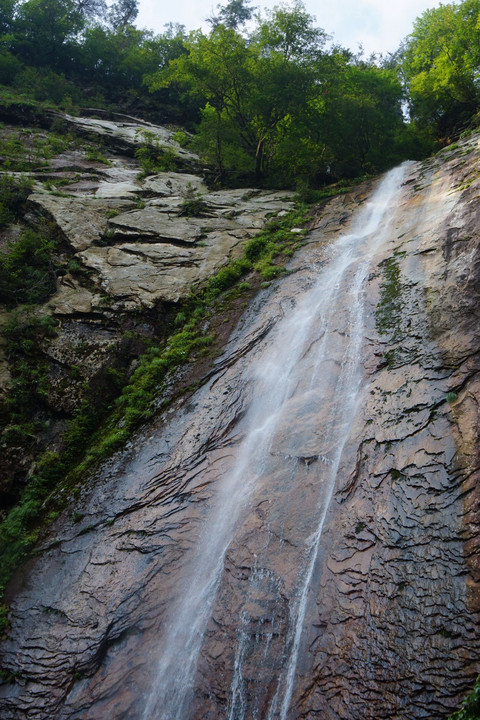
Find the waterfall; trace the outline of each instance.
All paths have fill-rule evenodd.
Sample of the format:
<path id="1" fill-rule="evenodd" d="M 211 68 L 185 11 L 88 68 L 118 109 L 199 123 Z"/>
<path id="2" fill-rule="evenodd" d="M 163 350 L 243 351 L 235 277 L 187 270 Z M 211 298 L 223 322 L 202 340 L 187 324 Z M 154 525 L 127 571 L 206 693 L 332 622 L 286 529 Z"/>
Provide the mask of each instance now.
<path id="1" fill-rule="evenodd" d="M 342 236 L 327 250 L 328 260 L 319 270 L 315 284 L 298 297 L 292 308 L 278 323 L 249 377 L 252 400 L 242 420 L 243 438 L 236 448 L 233 466 L 216 489 L 182 587 L 178 587 L 178 599 L 168 615 L 163 642 L 164 651 L 159 661 L 151 691 L 145 702 L 142 720 L 187 720 L 193 693 L 197 663 L 222 578 L 225 557 L 236 527 L 245 513 L 271 459 L 273 445 L 283 429 L 291 427 L 291 436 L 299 432 L 292 418 L 292 407 L 307 404 L 314 409 L 322 403 L 329 403 L 328 422 L 315 430 L 315 439 L 302 438 L 303 445 L 315 447 L 315 457 L 322 472 L 317 484 L 313 524 L 304 540 L 301 565 L 298 569 L 294 593 L 290 601 L 288 624 L 275 692 L 269 701 L 268 720 L 287 720 L 291 706 L 306 614 L 325 521 L 335 488 L 337 475 L 362 394 L 362 353 L 364 349 L 364 292 L 372 258 L 385 236 L 405 170 L 401 167 L 388 173 L 358 215 L 349 233 Z M 255 717 L 247 713 L 242 671 L 248 640 L 248 613 L 244 612 L 239 619 L 228 715 L 229 720 Z M 252 572 L 251 584 L 258 582 L 259 572 Z M 343 312 L 338 311 L 341 296 Z"/>

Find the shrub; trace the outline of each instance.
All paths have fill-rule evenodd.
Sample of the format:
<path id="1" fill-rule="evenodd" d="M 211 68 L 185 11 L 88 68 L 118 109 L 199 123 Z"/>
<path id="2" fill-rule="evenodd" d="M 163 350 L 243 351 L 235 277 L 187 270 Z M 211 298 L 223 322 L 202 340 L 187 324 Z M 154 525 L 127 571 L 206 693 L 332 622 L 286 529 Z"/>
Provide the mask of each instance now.
<path id="1" fill-rule="evenodd" d="M 282 264 L 274 265 L 272 260 L 296 244 L 297 236 L 293 238 L 289 228 L 301 224 L 305 209 L 291 213 L 280 221 L 272 222 L 262 235 L 250 241 L 244 257 L 225 266 L 209 281 L 204 289 L 193 293 L 180 309 L 173 321 L 173 332 L 163 346 L 150 346 L 139 359 L 137 367 L 126 384 L 124 375 L 115 370 L 106 371 L 102 383 L 103 394 L 99 400 L 92 396 L 85 399 L 69 422 L 63 440 L 62 453 L 47 452 L 41 457 L 18 504 L 0 525 L 0 592 L 16 567 L 30 552 L 38 536 L 40 521 L 52 516 L 52 507 L 46 507 L 49 494 L 61 481 L 76 482 L 96 463 L 123 446 L 136 426 L 153 415 L 158 406 L 156 400 L 166 385 L 168 374 L 190 360 L 193 355 L 205 355 L 214 341 L 214 337 L 205 334 L 205 318 L 223 299 L 220 295 L 234 286 L 240 290 L 248 290 L 248 283 L 239 281 L 251 270 L 253 260 L 266 278 L 274 277 L 283 271 Z M 32 328 L 28 330 L 29 325 L 18 315 L 6 333 L 11 352 L 23 353 L 17 363 L 22 382 L 17 384 L 18 397 L 15 402 L 19 408 L 29 407 L 32 392 L 45 392 L 45 377 L 42 381 L 41 367 L 25 363 L 29 352 L 35 353 L 32 331 L 48 334 L 56 331 L 52 318 L 30 318 Z M 12 425 L 24 433 L 35 432 L 35 427 L 28 428 L 22 416 L 22 424 Z M 36 371 L 38 376 L 33 382 Z"/>
<path id="2" fill-rule="evenodd" d="M 33 181 L 26 177 L 17 178 L 7 174 L 0 175 L 0 225 L 5 225 L 19 217 L 31 192 L 33 185 Z"/>
<path id="3" fill-rule="evenodd" d="M 9 243 L 7 252 L 0 256 L 0 300 L 8 304 L 29 303 L 38 303 L 47 299 L 56 289 L 56 274 L 52 256 L 55 244 L 51 239 L 27 227 L 17 241 Z"/>
<path id="4" fill-rule="evenodd" d="M 208 206 L 204 199 L 201 196 L 197 195 L 192 197 L 188 197 L 182 202 L 180 207 L 181 209 L 180 215 L 191 217 L 199 217 L 208 213 Z"/>
<path id="5" fill-rule="evenodd" d="M 15 78 L 22 70 L 22 65 L 20 61 L 5 48 L 0 48 L 0 83 L 3 84 L 10 85 L 14 82 Z"/>

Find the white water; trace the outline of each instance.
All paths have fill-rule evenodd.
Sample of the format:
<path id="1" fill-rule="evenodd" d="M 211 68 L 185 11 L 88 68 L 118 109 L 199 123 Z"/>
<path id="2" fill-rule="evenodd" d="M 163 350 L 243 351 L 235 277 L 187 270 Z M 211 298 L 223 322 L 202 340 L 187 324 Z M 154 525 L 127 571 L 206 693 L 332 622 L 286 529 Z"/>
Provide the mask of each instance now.
<path id="1" fill-rule="evenodd" d="M 332 249 L 330 262 L 320 271 L 317 284 L 303 295 L 294 309 L 277 326 L 277 344 L 269 349 L 253 372 L 253 400 L 245 418 L 246 435 L 238 449 L 234 467 L 219 489 L 196 550 L 187 584 L 179 593 L 180 601 L 172 610 L 164 641 L 165 651 L 159 663 L 154 683 L 143 713 L 143 720 L 187 720 L 198 658 L 221 578 L 225 554 L 232 539 L 235 527 L 265 469 L 273 439 L 282 422 L 288 423 L 287 403 L 293 397 L 300 380 L 298 373 L 305 355 L 315 353 L 310 368 L 310 388 L 321 396 L 324 383 L 325 396 L 331 389 L 332 378 L 321 369 L 332 354 L 332 345 L 339 345 L 337 302 L 340 295 L 348 309 L 345 333 L 334 361 L 342 366 L 335 382 L 333 407 L 325 433 L 328 445 L 335 449 L 325 461 L 328 468 L 318 503 L 316 524 L 306 544 L 304 566 L 299 572 L 295 599 L 291 608 L 284 666 L 268 716 L 269 720 L 287 720 L 293 692 L 310 587 L 320 547 L 324 523 L 335 486 L 337 474 L 361 393 L 362 348 L 364 328 L 362 296 L 373 255 L 383 239 L 391 214 L 389 209 L 403 177 L 403 169 L 399 168 L 388 173 L 364 209 L 358 214 L 354 230 L 340 238 Z M 234 669 L 231 708 L 242 704 L 243 691 L 241 674 L 243 653 L 241 628 Z M 241 709 L 235 711 L 235 717 L 243 717 Z"/>

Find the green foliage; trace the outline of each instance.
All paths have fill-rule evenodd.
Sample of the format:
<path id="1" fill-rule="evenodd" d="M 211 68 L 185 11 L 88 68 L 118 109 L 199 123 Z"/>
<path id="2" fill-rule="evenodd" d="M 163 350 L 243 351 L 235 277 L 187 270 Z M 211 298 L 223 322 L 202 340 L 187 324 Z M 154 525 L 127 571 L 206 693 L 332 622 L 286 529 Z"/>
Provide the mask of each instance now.
<path id="1" fill-rule="evenodd" d="M 194 187 L 189 184 L 186 190 L 184 199 L 180 206 L 180 214 L 189 217 L 199 217 L 208 214 L 209 207 L 203 197 L 199 193 L 195 191 Z"/>
<path id="2" fill-rule="evenodd" d="M 33 185 L 33 181 L 26 177 L 17 178 L 7 174 L 0 175 L 0 227 L 7 225 L 19 217 L 24 207 L 27 198 L 31 191 Z"/>
<path id="3" fill-rule="evenodd" d="M 89 161 L 100 162 L 106 165 L 111 165 L 110 161 L 106 157 L 101 151 L 98 147 L 88 147 L 86 152 L 86 156 Z"/>
<path id="4" fill-rule="evenodd" d="M 429 125 L 433 134 L 444 136 L 453 130 L 462 129 L 478 108 L 480 97 L 478 74 L 480 66 L 480 0 L 465 0 L 457 4 L 449 3 L 426 11 L 417 19 L 402 54 L 402 70 L 411 99 L 411 115 L 416 122 Z"/>
<path id="5" fill-rule="evenodd" d="M 174 150 L 168 147 L 162 146 L 156 135 L 152 131 L 143 130 L 139 133 L 145 144 L 137 148 L 135 152 L 135 157 L 139 163 L 141 170 L 139 175 L 141 178 L 161 172 L 168 172 L 175 171 L 177 164 L 177 156 Z"/>
<path id="6" fill-rule="evenodd" d="M 208 282 L 206 293 L 208 297 L 214 297 L 231 287 L 250 270 L 252 266 L 250 261 L 247 259 L 242 259 L 232 262 L 221 270 Z"/>
<path id="7" fill-rule="evenodd" d="M 380 297 L 376 311 L 376 323 L 378 331 L 385 335 L 389 335 L 393 341 L 399 340 L 400 322 L 402 314 L 403 304 L 401 293 L 402 288 L 400 278 L 400 271 L 397 257 L 393 256 L 382 263 L 383 267 L 384 279 L 380 287 Z"/>
<path id="8" fill-rule="evenodd" d="M 27 67 L 16 74 L 13 84 L 17 87 L 29 93 L 35 100 L 42 101 L 47 101 L 55 104 L 69 112 L 81 101 L 81 92 L 73 82 L 67 79 L 63 73 L 57 73 L 51 70 L 47 67 L 40 70 L 36 68 Z"/>
<path id="9" fill-rule="evenodd" d="M 8 319 L 2 327 L 2 334 L 5 340 L 7 353 L 10 360 L 10 369 L 12 376 L 12 381 L 6 404 L 10 417 L 10 432 L 27 433 L 34 431 L 35 427 L 31 422 L 32 408 L 35 402 L 46 398 L 48 394 L 47 369 L 45 363 L 37 360 L 38 349 L 44 339 L 54 337 L 56 333 L 57 322 L 49 315 L 35 315 L 28 309 L 11 313 Z"/>
<path id="10" fill-rule="evenodd" d="M 452 714 L 449 718 L 449 720 L 479 720 L 480 716 L 480 676 L 479 674 L 472 691 L 463 702 L 461 708 Z"/>
<path id="11" fill-rule="evenodd" d="M 0 300 L 8 305 L 13 305 L 21 303 L 38 303 L 47 299 L 56 289 L 56 278 L 55 265 L 51 255 L 55 249 L 55 242 L 50 238 L 27 227 L 17 240 L 8 244 L 7 252 L 0 254 Z"/>
<path id="12" fill-rule="evenodd" d="M 172 137 L 173 140 L 183 147 L 186 148 L 190 146 L 192 141 L 192 138 L 187 135 L 188 134 L 183 131 L 177 131 Z"/>
<path id="13" fill-rule="evenodd" d="M 243 0 L 228 2 L 211 20 L 211 32 L 193 31 L 188 37 L 183 26 L 172 24 L 159 36 L 121 20 L 132 16 L 135 0 L 118 0 L 103 24 L 92 22 L 93 15 L 75 0 L 28 0 L 20 4 L 6 0 L 0 10 L 0 78 L 38 100 L 57 103 L 70 111 L 88 98 L 90 103 L 134 110 L 136 115 L 156 115 L 155 119 L 179 121 L 190 129 L 198 122 L 194 148 L 217 170 L 216 180 L 222 183 L 247 182 L 249 177 L 269 185 L 294 187 L 300 181 L 311 187 L 368 172 L 378 172 L 408 156 L 420 157 L 433 148 L 433 137 L 439 126 L 467 120 L 478 107 L 478 0 L 467 0 L 428 11 L 419 19 L 403 53 L 379 65 L 373 60 L 366 60 L 336 46 L 327 49 L 325 31 L 317 26 L 300 1 L 252 17 L 252 8 Z M 147 141 L 136 153 L 144 175 L 175 168 L 177 161 L 171 152 Z M 401 109 L 407 90 L 412 122 L 406 122 Z M 182 145 L 188 144 L 189 137 L 180 130 L 174 137 Z M 239 31 L 248 16 L 251 21 L 248 30 Z M 79 88 L 86 88 L 87 98 Z"/>
<path id="14" fill-rule="evenodd" d="M 277 7 L 264 18 L 258 17 L 256 26 L 249 37 L 243 36 L 231 25 L 216 23 L 208 36 L 197 30 L 183 43 L 188 51 L 146 79 L 152 91 L 179 85 L 202 104 L 201 117 L 193 147 L 217 169 L 217 179 L 222 181 L 245 173 L 256 176 L 254 180 L 289 186 L 302 179 L 311 185 L 328 177 L 350 177 L 383 169 L 403 158 L 408 141 L 402 110 L 402 88 L 395 71 L 364 61 L 358 62 L 345 52 L 325 51 L 325 32 L 313 25 L 313 19 L 299 2 L 290 7 Z"/>
<path id="15" fill-rule="evenodd" d="M 250 0 L 229 0 L 226 5 L 223 6 L 219 4 L 217 5 L 218 15 L 209 18 L 208 20 L 213 27 L 223 24 L 227 27 L 237 30 L 239 26 L 243 25 L 252 18 L 255 8 L 248 7 Z"/>
<path id="16" fill-rule="evenodd" d="M 238 128 L 225 110 L 217 110 L 207 102 L 205 106 L 201 111 L 201 119 L 192 143 L 192 150 L 198 153 L 206 163 L 214 167 L 217 172 L 216 179 L 223 183 L 227 177 L 235 183 L 235 177 L 244 174 L 252 174 L 254 170 L 254 161 L 242 144 Z"/>
<path id="17" fill-rule="evenodd" d="M 137 367 L 127 382 L 124 373 L 113 368 L 105 372 L 102 382 L 102 393 L 86 397 L 69 421 L 62 442 L 62 452 L 45 452 L 37 463 L 35 470 L 17 503 L 0 525 L 0 593 L 13 572 L 35 546 L 42 524 L 56 512 L 52 494 L 61 483 L 78 481 L 98 462 L 123 446 L 135 428 L 154 414 L 158 407 L 158 398 L 167 385 L 172 373 L 193 358 L 209 354 L 216 338 L 205 332 L 205 320 L 221 306 L 228 294 L 248 292 L 250 285 L 243 279 L 255 263 L 263 277 L 272 278 L 280 272 L 289 251 L 298 246 L 299 238 L 290 232 L 291 227 L 299 225 L 305 218 L 305 208 L 301 207 L 282 218 L 271 222 L 259 238 L 253 238 L 247 246 L 244 257 L 229 264 L 211 278 L 203 289 L 193 292 L 173 321 L 173 332 L 161 346 L 151 345 L 140 358 Z M 35 423 L 28 422 L 32 406 L 48 394 L 47 368 L 35 356 L 43 339 L 55 334 L 55 321 L 49 316 L 38 317 L 29 312 L 24 311 L 13 314 L 5 330 L 7 349 L 12 361 L 13 373 L 10 432 L 20 440 L 35 436 Z M 75 511 L 71 521 L 77 522 L 82 519 Z M 87 532 L 94 528 L 88 527 L 80 531 Z"/>
<path id="18" fill-rule="evenodd" d="M 0 603 L 0 636 L 2 636 L 10 625 L 8 617 L 9 609 L 6 605 Z"/>
<path id="19" fill-rule="evenodd" d="M 76 39 L 84 24 L 84 20 L 75 0 L 27 0 L 19 6 L 15 18 L 12 45 L 21 60 L 35 67 L 45 67 L 56 71 L 70 66 L 76 54 Z"/>
<path id="20" fill-rule="evenodd" d="M 199 217 L 204 215 L 208 213 L 208 206 L 206 202 L 200 197 L 195 197 L 191 198 L 187 198 L 181 202 L 181 207 L 180 214 L 189 217 Z"/>
<path id="21" fill-rule="evenodd" d="M 15 82 L 16 77 L 19 75 L 23 67 L 19 59 L 6 48 L 0 48 L 0 84 L 10 85 Z"/>
<path id="22" fill-rule="evenodd" d="M 317 102 L 321 111 L 319 119 L 321 132 L 329 152 L 327 158 L 333 174 L 338 178 L 351 178 L 385 169 L 390 165 L 396 164 L 404 154 L 404 121 L 401 108 L 402 88 L 395 72 L 362 62 L 353 63 L 341 54 L 329 59 L 325 68 L 326 74 L 325 83 L 327 91 Z"/>

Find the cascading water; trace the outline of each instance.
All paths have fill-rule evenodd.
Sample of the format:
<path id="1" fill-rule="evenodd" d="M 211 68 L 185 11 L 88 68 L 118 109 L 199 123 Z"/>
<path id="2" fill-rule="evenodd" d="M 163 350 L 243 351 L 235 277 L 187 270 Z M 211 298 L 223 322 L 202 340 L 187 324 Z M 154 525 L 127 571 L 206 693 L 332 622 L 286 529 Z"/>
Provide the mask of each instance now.
<path id="1" fill-rule="evenodd" d="M 225 559 L 234 531 L 247 513 L 250 504 L 272 462 L 282 463 L 291 483 L 299 461 L 308 472 L 314 500 L 310 517 L 299 545 L 301 560 L 293 581 L 280 657 L 277 661 L 275 687 L 262 697 L 262 688 L 248 693 L 243 676 L 252 641 L 250 613 L 245 608 L 238 617 L 230 696 L 223 715 L 230 720 L 254 719 L 287 720 L 290 716 L 305 619 L 326 516 L 335 488 L 337 475 L 362 392 L 362 358 L 364 335 L 364 312 L 363 295 L 372 257 L 384 237 L 404 171 L 399 168 L 388 173 L 366 206 L 359 214 L 352 231 L 339 239 L 328 251 L 328 262 L 319 270 L 317 280 L 275 326 L 275 340 L 258 359 L 249 380 L 252 400 L 242 420 L 243 439 L 238 443 L 232 468 L 215 492 L 182 586 L 178 588 L 176 604 L 170 610 L 165 626 L 164 648 L 150 693 L 143 711 L 143 720 L 183 720 L 196 717 L 191 710 L 197 664 L 221 583 Z M 261 586 L 268 585 L 268 597 L 281 592 L 277 582 L 261 564 L 251 572 L 248 593 L 260 592 Z M 328 409 L 328 420 L 318 427 L 314 420 L 308 423 L 295 422 L 303 413 L 315 419 L 321 406 Z M 281 631 L 277 628 L 270 631 L 270 639 Z M 268 502 L 274 507 L 276 500 L 273 496 Z M 316 466 L 314 472 L 308 467 L 313 461 Z M 266 644 L 263 657 L 271 652 Z M 340 296 L 344 310 L 338 311 Z"/>

